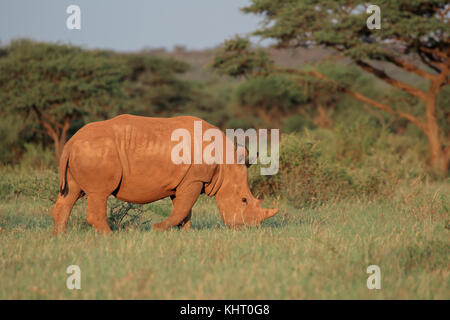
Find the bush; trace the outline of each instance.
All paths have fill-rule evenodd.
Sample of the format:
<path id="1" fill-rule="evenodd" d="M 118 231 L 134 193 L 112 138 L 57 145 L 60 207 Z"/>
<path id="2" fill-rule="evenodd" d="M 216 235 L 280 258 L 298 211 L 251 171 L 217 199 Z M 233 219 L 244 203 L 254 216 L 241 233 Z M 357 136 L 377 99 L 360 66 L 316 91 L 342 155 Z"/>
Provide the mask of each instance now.
<path id="1" fill-rule="evenodd" d="M 21 158 L 20 165 L 26 168 L 44 169 L 48 169 L 54 167 L 55 167 L 55 155 L 53 151 L 48 149 L 43 148 L 42 145 L 38 144 L 27 143 L 23 146 L 25 147 L 25 151 Z"/>
<path id="2" fill-rule="evenodd" d="M 301 115 L 295 115 L 284 118 L 283 123 L 283 132 L 290 133 L 296 132 L 300 132 L 305 128 L 312 129 L 316 127 L 314 123 L 312 121 Z"/>
<path id="3" fill-rule="evenodd" d="M 330 130 L 317 129 L 312 131 L 305 130 L 302 134 L 291 134 L 283 135 L 280 144 L 280 162 L 278 175 L 270 176 L 261 176 L 259 165 L 252 166 L 249 171 L 249 183 L 252 190 L 259 197 L 266 196 L 286 198 L 296 207 L 311 206 L 336 199 L 345 199 L 351 197 L 389 197 L 401 182 L 417 178 L 421 179 L 426 176 L 426 169 L 422 166 L 423 161 L 420 157 L 422 145 L 417 143 L 414 138 L 392 134 L 366 121 L 362 120 L 349 125 Z"/>
<path id="4" fill-rule="evenodd" d="M 251 168 L 249 177 L 249 181 L 252 190 L 258 196 L 268 195 L 285 197 L 289 200 L 297 207 L 302 207 L 306 205 L 317 204 L 333 198 L 340 197 L 347 193 L 351 186 L 351 180 L 344 170 L 327 162 L 322 156 L 319 144 L 307 138 L 303 138 L 294 134 L 284 135 L 280 145 L 280 168 L 278 174 L 271 176 L 265 176 L 259 175 L 259 165 Z"/>
<path id="5" fill-rule="evenodd" d="M 22 128 L 17 124 L 21 122 L 19 117 L 11 115 L 5 116 L 4 114 L 0 114 L 0 163 L 5 164 L 12 164 L 17 158 L 20 153 L 21 149 L 20 133 Z"/>
<path id="6" fill-rule="evenodd" d="M 135 228 L 151 223 L 151 218 L 145 221 L 142 221 L 144 210 L 142 205 L 124 202 L 114 198 L 111 198 L 108 202 L 108 222 L 112 230 L 122 230 L 126 229 L 130 227 Z"/>
<path id="7" fill-rule="evenodd" d="M 382 129 L 376 127 L 376 123 L 373 118 L 363 117 L 359 117 L 357 120 L 350 124 L 342 122 L 334 129 L 337 138 L 336 145 L 337 146 L 335 160 L 344 162 L 349 165 L 360 162 L 364 157 L 364 156 L 373 154 L 374 150 L 373 146 L 383 133 Z"/>
<path id="8" fill-rule="evenodd" d="M 50 170 L 33 170 L 15 167 L 17 168 L 2 168 L 0 174 L 1 177 L 0 182 L 0 199 L 4 200 L 13 198 L 19 196 L 25 196 L 55 202 L 58 194 L 59 177 L 57 172 Z"/>

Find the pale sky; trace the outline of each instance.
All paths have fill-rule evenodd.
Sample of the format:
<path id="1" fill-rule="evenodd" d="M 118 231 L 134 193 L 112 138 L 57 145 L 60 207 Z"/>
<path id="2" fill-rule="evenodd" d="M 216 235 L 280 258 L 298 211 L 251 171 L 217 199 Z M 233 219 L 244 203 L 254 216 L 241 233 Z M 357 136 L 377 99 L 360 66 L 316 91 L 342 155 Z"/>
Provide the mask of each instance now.
<path id="1" fill-rule="evenodd" d="M 256 29 L 262 18 L 252 15 L 246 15 L 240 12 L 239 8 L 249 4 L 250 0 L 0 0 L 0 45 L 6 45 L 14 38 L 28 38 L 39 41 L 45 41 L 69 43 L 87 48 L 103 48 L 121 51 L 135 51 L 145 48 L 156 48 L 163 47 L 171 50 L 175 45 L 182 45 L 190 49 L 201 49 L 214 47 L 236 34 L 243 35 Z M 67 30 L 66 21 L 69 16 L 66 12 L 67 7 L 72 4 L 80 6 L 81 12 L 81 30 Z"/>

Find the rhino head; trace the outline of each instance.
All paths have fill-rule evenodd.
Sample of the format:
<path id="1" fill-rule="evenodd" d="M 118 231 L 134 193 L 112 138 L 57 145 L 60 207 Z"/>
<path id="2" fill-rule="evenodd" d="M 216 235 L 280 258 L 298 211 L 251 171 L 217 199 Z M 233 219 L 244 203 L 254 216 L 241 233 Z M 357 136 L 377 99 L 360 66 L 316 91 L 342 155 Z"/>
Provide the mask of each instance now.
<path id="1" fill-rule="evenodd" d="M 260 206 L 261 201 L 254 197 L 249 188 L 248 183 L 247 166 L 240 164 L 221 165 L 223 177 L 222 182 L 215 196 L 218 208 L 222 219 L 228 227 L 237 227 L 245 225 L 258 225 L 263 221 L 277 214 L 279 209 L 267 209 Z"/>

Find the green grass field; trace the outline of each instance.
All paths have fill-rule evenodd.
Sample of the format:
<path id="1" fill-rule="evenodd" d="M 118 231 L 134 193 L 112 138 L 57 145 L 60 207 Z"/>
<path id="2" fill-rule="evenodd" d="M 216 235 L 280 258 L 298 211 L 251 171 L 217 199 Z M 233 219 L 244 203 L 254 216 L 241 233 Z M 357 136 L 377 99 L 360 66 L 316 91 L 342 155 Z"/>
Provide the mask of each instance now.
<path id="1" fill-rule="evenodd" d="M 52 224 L 51 211 L 52 201 L 24 192 L 7 196 L 4 190 L 0 207 L 0 299 L 450 299 L 449 277 L 450 187 L 447 182 L 435 183 L 417 182 L 399 189 L 389 199 L 371 200 L 358 199 L 330 202 L 319 207 L 303 209 L 293 208 L 287 203 L 279 202 L 281 214 L 263 223 L 262 227 L 239 230 L 229 230 L 223 226 L 213 199 L 202 197 L 195 206 L 193 212 L 193 230 L 158 233 L 151 230 L 151 223 L 160 221 L 170 210 L 170 201 L 165 200 L 141 207 L 142 215 L 114 232 L 112 236 L 99 236 L 85 221 L 86 199 L 79 200 L 70 217 L 67 235 L 55 238 L 51 236 Z M 66 285 L 66 267 L 77 264 L 81 269 L 81 290 L 67 290 Z M 369 290 L 366 285 L 367 277 L 366 268 L 373 263 L 381 268 L 381 290 Z"/>

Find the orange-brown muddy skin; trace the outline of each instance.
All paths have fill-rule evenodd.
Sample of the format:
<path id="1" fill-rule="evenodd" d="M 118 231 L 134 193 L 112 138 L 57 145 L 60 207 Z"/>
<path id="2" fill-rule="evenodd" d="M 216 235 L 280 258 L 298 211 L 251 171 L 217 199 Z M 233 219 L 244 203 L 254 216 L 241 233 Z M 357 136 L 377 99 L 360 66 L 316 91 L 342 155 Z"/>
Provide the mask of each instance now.
<path id="1" fill-rule="evenodd" d="M 80 129 L 65 145 L 59 164 L 60 191 L 52 212 L 54 223 L 54 235 L 65 231 L 70 212 L 76 201 L 85 193 L 88 199 L 86 220 L 102 233 L 111 233 L 107 220 L 106 211 L 107 197 L 112 194 L 122 201 L 137 203 L 148 203 L 168 197 L 172 199 L 173 207 L 169 217 L 165 220 L 152 226 L 156 230 L 166 230 L 173 227 L 190 228 L 191 209 L 201 193 L 215 196 L 222 220 L 229 227 L 258 224 L 277 213 L 277 209 L 264 209 L 258 205 L 259 201 L 253 197 L 249 189 L 247 179 L 247 167 L 243 164 L 175 164 L 171 158 L 172 148 L 180 142 L 171 140 L 172 132 L 181 128 L 189 131 L 194 139 L 194 121 L 201 121 L 203 131 L 215 127 L 198 118 L 186 116 L 170 118 L 155 118 L 126 115 L 122 115 L 109 120 L 91 123 Z M 227 137 L 222 133 L 224 141 Z M 208 143 L 203 142 L 203 147 Z M 192 149 L 194 144 L 191 140 Z"/>

